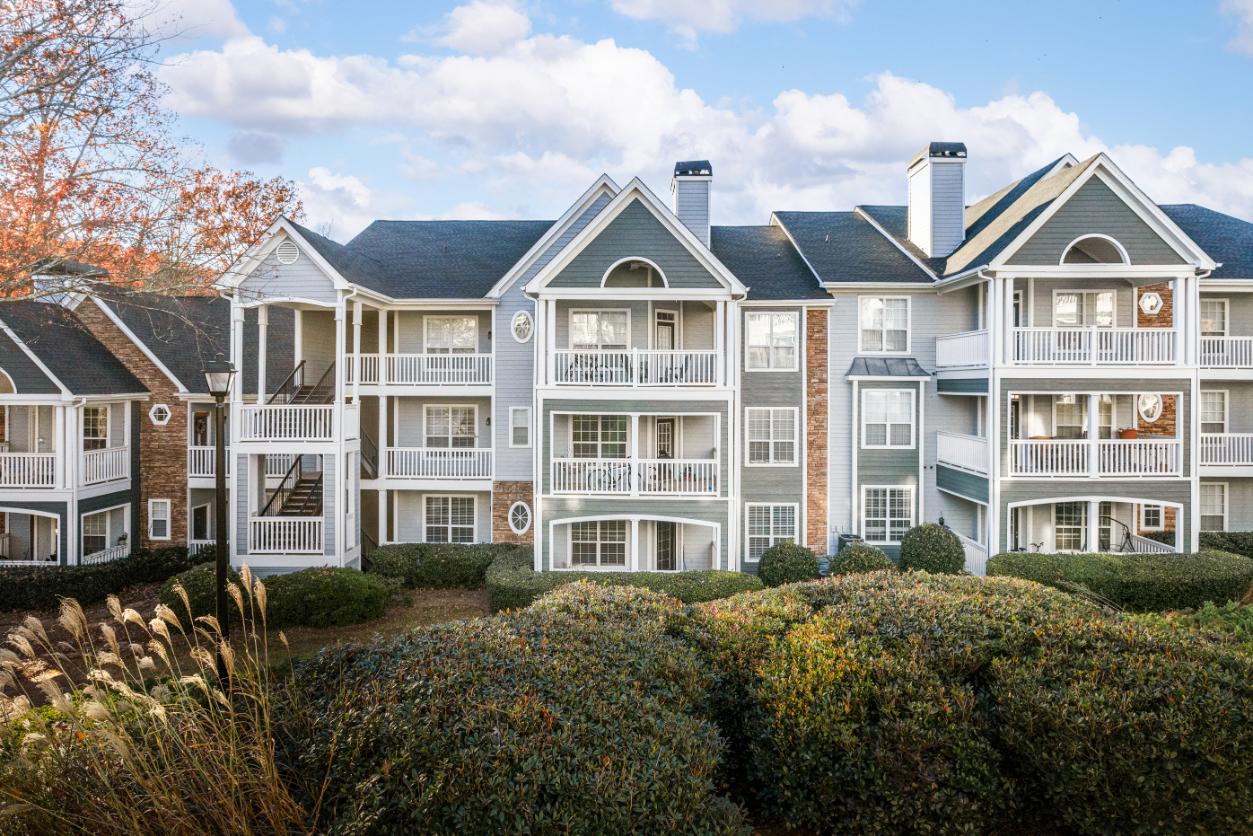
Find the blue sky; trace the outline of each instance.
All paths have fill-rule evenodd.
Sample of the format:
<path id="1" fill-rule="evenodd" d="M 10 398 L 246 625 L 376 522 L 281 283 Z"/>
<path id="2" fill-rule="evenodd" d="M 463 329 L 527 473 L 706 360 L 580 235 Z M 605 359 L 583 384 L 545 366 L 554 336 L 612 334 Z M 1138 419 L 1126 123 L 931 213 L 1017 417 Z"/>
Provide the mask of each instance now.
<path id="1" fill-rule="evenodd" d="M 845 209 L 857 204 L 903 200 L 905 161 L 925 140 L 963 140 L 970 146 L 969 200 L 1068 151 L 1081 157 L 1105 150 L 1159 202 L 1196 201 L 1253 220 L 1253 0 L 1179 2 L 952 2 L 939 6 L 883 0 L 467 0 L 463 3 L 288 0 L 162 0 L 153 20 L 181 32 L 164 47 L 162 73 L 182 130 L 217 163 L 299 181 L 311 224 L 344 241 L 374 217 L 555 217 L 603 170 L 623 182 L 638 173 L 663 195 L 673 160 L 708 156 L 715 163 L 715 222 L 764 224 L 771 209 Z"/>

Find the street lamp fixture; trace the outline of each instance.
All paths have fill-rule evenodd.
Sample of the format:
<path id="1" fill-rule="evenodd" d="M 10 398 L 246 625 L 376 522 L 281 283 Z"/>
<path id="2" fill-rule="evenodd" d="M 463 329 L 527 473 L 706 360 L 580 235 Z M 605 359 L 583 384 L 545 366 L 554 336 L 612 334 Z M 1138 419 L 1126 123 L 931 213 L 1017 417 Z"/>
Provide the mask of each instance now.
<path id="1" fill-rule="evenodd" d="M 225 399 L 230 392 L 236 369 L 219 352 L 214 359 L 206 363 L 203 370 L 209 392 L 215 400 L 214 418 L 215 468 L 215 512 L 216 614 L 220 629 L 222 642 L 229 642 L 230 634 L 227 604 L 227 588 L 230 560 L 227 538 L 226 476 L 226 440 Z M 219 645 L 216 655 L 217 671 L 220 683 L 225 687 L 229 681 L 224 658 Z"/>

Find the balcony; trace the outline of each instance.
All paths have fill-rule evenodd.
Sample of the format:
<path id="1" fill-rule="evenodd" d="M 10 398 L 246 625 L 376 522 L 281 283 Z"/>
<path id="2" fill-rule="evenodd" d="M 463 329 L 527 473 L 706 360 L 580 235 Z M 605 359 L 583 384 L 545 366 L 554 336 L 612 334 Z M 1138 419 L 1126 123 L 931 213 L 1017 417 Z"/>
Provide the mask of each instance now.
<path id="1" fill-rule="evenodd" d="M 559 350 L 554 353 L 554 381 L 559 385 L 638 387 L 677 387 L 717 385 L 719 378 L 719 352 L 710 350 L 681 350 L 677 351 L 628 349 L 624 350 Z"/>
<path id="2" fill-rule="evenodd" d="M 1086 439 L 1032 439 L 1009 441 L 1009 472 L 1011 477 L 1038 477 L 1061 478 L 1111 477 L 1165 478 L 1182 476 L 1182 443 L 1176 439 L 1126 439 L 1090 441 Z"/>
<path id="3" fill-rule="evenodd" d="M 334 441 L 334 405 L 276 405 L 248 405 L 242 407 L 240 441 Z"/>
<path id="4" fill-rule="evenodd" d="M 597 494 L 660 496 L 717 496 L 719 492 L 719 461 L 710 459 L 694 460 L 672 459 L 589 459 L 562 458 L 551 460 L 552 493 L 582 495 Z"/>
<path id="5" fill-rule="evenodd" d="M 82 458 L 82 481 L 84 485 L 93 485 L 130 477 L 130 455 L 129 446 L 116 447 L 84 451 Z"/>
<path id="6" fill-rule="evenodd" d="M 126 557 L 130 554 L 130 546 L 126 544 L 122 544 L 103 549 L 83 556 L 80 562 L 83 565 L 94 565 L 106 563 Z"/>
<path id="7" fill-rule="evenodd" d="M 386 451 L 386 478 L 456 479 L 490 479 L 492 475 L 493 456 L 491 448 L 405 448 L 389 447 Z"/>
<path id="8" fill-rule="evenodd" d="M 362 353 L 358 363 L 349 362 L 346 368 L 346 382 L 353 383 L 356 367 L 360 367 L 360 381 L 361 385 L 438 386 L 457 386 L 490 385 L 493 381 L 493 358 L 491 354 L 422 354 L 418 353 L 404 354 L 393 353 L 384 355 Z"/>
<path id="9" fill-rule="evenodd" d="M 1204 466 L 1227 467 L 1253 467 L 1253 433 L 1202 433 L 1200 440 L 1200 464 Z"/>
<path id="10" fill-rule="evenodd" d="M 980 437 L 943 431 L 937 431 L 937 463 L 985 476 L 989 474 L 989 462 L 988 439 Z"/>
<path id="11" fill-rule="evenodd" d="M 1208 368 L 1235 369 L 1253 369 L 1253 337 L 1202 337 L 1200 349 L 1200 366 Z"/>
<path id="12" fill-rule="evenodd" d="M 305 516 L 255 516 L 249 518 L 249 554 L 323 554 L 323 521 L 321 517 Z"/>
<path id="13" fill-rule="evenodd" d="M 0 453 L 0 488 L 53 488 L 56 483 L 56 453 Z"/>
<path id="14" fill-rule="evenodd" d="M 1014 363 L 1020 365 L 1067 366 L 1170 365 L 1176 361 L 1176 333 L 1174 329 L 1147 328 L 1060 327 L 1011 328 Z"/>
<path id="15" fill-rule="evenodd" d="M 990 358 L 990 350 L 989 335 L 986 329 L 936 337 L 936 368 L 971 368 L 988 367 Z"/>
<path id="16" fill-rule="evenodd" d="M 188 451 L 188 476 L 192 478 L 213 478 L 215 474 L 215 448 L 211 446 L 189 446 Z M 230 451 L 229 446 L 226 451 L 227 475 L 230 475 Z"/>

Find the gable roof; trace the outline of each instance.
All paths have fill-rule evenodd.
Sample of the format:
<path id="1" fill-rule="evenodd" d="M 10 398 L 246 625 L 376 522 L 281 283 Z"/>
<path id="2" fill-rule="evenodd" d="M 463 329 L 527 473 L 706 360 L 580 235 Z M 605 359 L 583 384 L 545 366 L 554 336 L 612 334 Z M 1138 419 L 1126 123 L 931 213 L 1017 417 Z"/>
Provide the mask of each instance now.
<path id="1" fill-rule="evenodd" d="M 830 298 L 780 226 L 711 226 L 711 250 L 749 289 L 748 300 L 797 300 Z"/>
<path id="2" fill-rule="evenodd" d="M 1210 274 L 1213 279 L 1253 279 L 1253 223 L 1194 204 L 1174 204 L 1159 207 L 1211 257 L 1221 265 Z"/>
<path id="3" fill-rule="evenodd" d="M 10 301 L 0 304 L 0 321 L 12 331 L 22 345 L 71 395 L 143 394 L 149 390 L 66 309 L 59 304 L 35 301 Z"/>
<path id="4" fill-rule="evenodd" d="M 856 212 L 801 212 L 779 211 L 772 216 L 785 230 L 805 260 L 823 282 L 830 284 L 867 282 L 880 283 L 929 283 L 933 278 L 870 223 Z"/>

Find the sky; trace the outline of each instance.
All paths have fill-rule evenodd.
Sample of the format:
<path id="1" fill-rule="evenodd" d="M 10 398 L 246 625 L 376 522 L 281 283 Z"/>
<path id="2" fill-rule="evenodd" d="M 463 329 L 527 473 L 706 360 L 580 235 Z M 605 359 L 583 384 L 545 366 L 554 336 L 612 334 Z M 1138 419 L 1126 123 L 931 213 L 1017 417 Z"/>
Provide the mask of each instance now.
<path id="1" fill-rule="evenodd" d="M 164 36 L 159 70 L 180 130 L 213 163 L 298 182 L 310 226 L 344 242 L 375 218 L 556 218 L 604 171 L 623 184 L 637 174 L 665 199 L 675 160 L 710 159 L 714 168 L 713 221 L 719 224 L 765 224 L 772 210 L 845 210 L 858 204 L 904 202 L 906 161 L 929 140 L 967 143 L 967 199 L 971 202 L 1069 151 L 1080 159 L 1104 150 L 1158 203 L 1197 202 L 1253 221 L 1253 0 L 1055 0 L 1051 2 L 855 0 L 420 0 L 134 0 L 144 4 L 152 28 Z"/>

